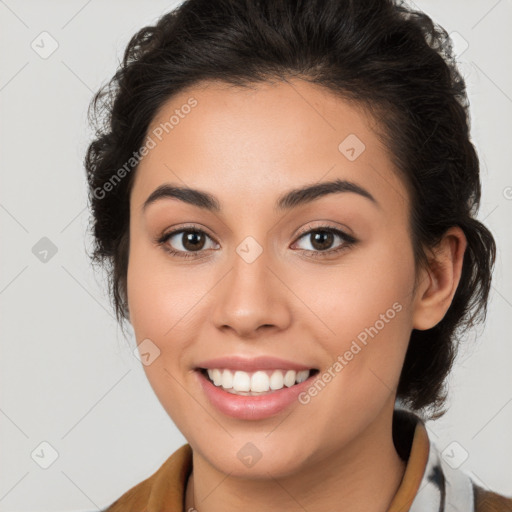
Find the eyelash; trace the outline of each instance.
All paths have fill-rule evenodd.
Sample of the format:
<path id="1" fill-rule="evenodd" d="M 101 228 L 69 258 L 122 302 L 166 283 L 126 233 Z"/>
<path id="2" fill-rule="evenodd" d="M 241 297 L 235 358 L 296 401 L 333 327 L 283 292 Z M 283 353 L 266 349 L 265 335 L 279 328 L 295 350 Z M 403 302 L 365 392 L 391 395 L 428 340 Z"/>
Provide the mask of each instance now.
<path id="1" fill-rule="evenodd" d="M 319 226 L 299 233 L 297 241 L 309 234 L 319 232 L 325 232 L 340 236 L 344 243 L 339 248 L 322 251 L 315 251 L 303 249 L 300 251 L 312 253 L 309 257 L 318 258 L 322 258 L 336 254 L 348 249 L 358 242 L 355 238 L 336 228 L 329 226 Z M 206 232 L 193 226 L 188 227 L 186 226 L 169 232 L 164 234 L 156 240 L 157 244 L 163 248 L 167 252 L 173 256 L 184 258 L 199 258 L 204 257 L 196 255 L 205 250 L 187 252 L 171 249 L 166 243 L 171 237 L 179 233 L 192 233 L 203 234 L 213 240 Z"/>

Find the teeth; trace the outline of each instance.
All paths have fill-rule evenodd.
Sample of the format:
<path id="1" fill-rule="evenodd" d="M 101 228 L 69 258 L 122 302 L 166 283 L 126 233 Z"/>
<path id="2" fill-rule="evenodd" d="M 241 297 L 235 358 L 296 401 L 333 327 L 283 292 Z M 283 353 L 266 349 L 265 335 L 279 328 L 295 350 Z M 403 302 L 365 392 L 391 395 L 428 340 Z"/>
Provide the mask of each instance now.
<path id="1" fill-rule="evenodd" d="M 304 382 L 309 376 L 309 370 L 302 370 L 304 371 L 300 371 L 297 373 L 296 382 L 299 383 Z"/>
<path id="2" fill-rule="evenodd" d="M 265 372 L 261 371 L 257 371 L 252 375 L 251 380 L 251 391 L 258 392 L 265 392 L 269 390 L 270 380 L 268 376 Z"/>
<path id="3" fill-rule="evenodd" d="M 294 386 L 296 377 L 296 372 L 292 370 L 288 370 L 285 375 L 284 380 L 284 384 L 288 387 Z"/>
<path id="4" fill-rule="evenodd" d="M 284 384 L 284 377 L 282 372 L 278 370 L 275 370 L 272 374 L 270 378 L 270 389 L 274 390 L 278 390 L 283 388 Z"/>
<path id="5" fill-rule="evenodd" d="M 230 371 L 226 370 L 222 372 L 219 370 L 222 374 L 222 379 L 220 384 L 218 385 L 222 385 L 223 388 L 228 389 L 232 388 L 233 386 L 233 375 Z"/>
<path id="6" fill-rule="evenodd" d="M 236 371 L 233 378 L 232 386 L 235 391 L 251 391 L 251 378 L 249 374 L 245 372 L 241 371 Z M 225 370 L 224 373 L 225 374 L 227 370 Z"/>
<path id="7" fill-rule="evenodd" d="M 218 369 L 214 369 L 213 371 L 209 370 L 209 373 L 208 371 L 210 377 L 213 381 L 216 386 L 220 386 L 222 382 L 222 378 L 223 379 L 221 371 Z M 210 373 L 211 371 L 211 375 Z"/>
<path id="8" fill-rule="evenodd" d="M 255 394 L 278 390 L 284 387 L 290 387 L 297 383 L 303 382 L 311 375 L 309 370 L 296 371 L 292 370 L 261 370 L 251 373 L 243 371 L 237 371 L 233 372 L 227 369 L 208 369 L 207 372 L 210 379 L 216 386 L 220 386 L 225 390 L 229 391 L 235 394 Z"/>

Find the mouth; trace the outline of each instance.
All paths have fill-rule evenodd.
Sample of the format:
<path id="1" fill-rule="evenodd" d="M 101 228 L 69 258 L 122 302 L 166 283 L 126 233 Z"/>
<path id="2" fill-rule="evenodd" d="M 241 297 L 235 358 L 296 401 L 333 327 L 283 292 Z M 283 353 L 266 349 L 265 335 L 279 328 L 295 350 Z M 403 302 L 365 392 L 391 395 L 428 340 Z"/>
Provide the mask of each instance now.
<path id="1" fill-rule="evenodd" d="M 296 370 L 290 369 L 262 369 L 251 372 L 226 368 L 197 368 L 198 372 L 213 385 L 221 390 L 234 395 L 243 396 L 255 396 L 270 395 L 287 388 L 293 388 L 316 376 L 320 372 L 316 368 Z"/>
<path id="2" fill-rule="evenodd" d="M 264 420 L 282 413 L 292 407 L 296 408 L 303 405 L 299 398 L 313 382 L 319 373 L 319 369 L 290 359 L 284 359 L 270 355 L 261 355 L 250 358 L 245 355 L 232 354 L 198 362 L 194 369 L 198 379 L 199 388 L 216 411 L 226 416 L 242 420 Z"/>

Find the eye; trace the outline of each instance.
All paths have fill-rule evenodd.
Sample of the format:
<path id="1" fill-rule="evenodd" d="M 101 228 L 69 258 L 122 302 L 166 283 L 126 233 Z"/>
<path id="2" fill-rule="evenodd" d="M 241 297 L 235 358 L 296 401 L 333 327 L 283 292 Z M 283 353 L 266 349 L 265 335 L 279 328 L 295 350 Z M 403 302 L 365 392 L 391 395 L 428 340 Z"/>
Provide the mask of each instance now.
<path id="1" fill-rule="evenodd" d="M 156 240 L 158 245 L 162 246 L 164 250 L 174 256 L 185 258 L 198 258 L 203 257 L 202 253 L 209 249 L 217 249 L 220 247 L 218 243 L 212 239 L 209 235 L 199 228 L 193 226 L 191 227 L 183 227 L 166 233 Z M 320 226 L 302 233 L 298 240 L 304 240 L 308 241 L 311 248 L 300 248 L 301 251 L 307 253 L 312 257 L 326 257 L 331 256 L 349 248 L 357 242 L 355 238 L 336 228 L 329 226 Z M 330 248 L 337 238 L 340 242 L 336 248 Z M 208 240 L 211 244 L 208 248 Z"/>
<path id="2" fill-rule="evenodd" d="M 208 241 L 214 242 L 214 247 L 209 247 L 210 248 L 217 248 L 218 244 L 208 235 L 203 231 L 194 227 L 189 228 L 181 228 L 167 233 L 157 240 L 158 244 L 162 245 L 165 250 L 173 255 L 180 257 L 201 257 L 193 253 L 200 253 L 209 248 L 205 247 Z"/>
<path id="3" fill-rule="evenodd" d="M 299 240 L 303 239 L 307 241 L 310 248 L 306 247 L 301 249 L 309 253 L 314 257 L 321 257 L 331 255 L 347 249 L 356 243 L 356 239 L 353 237 L 338 229 L 328 226 L 320 226 L 303 233 L 299 238 Z M 335 249 L 330 248 L 335 242 L 337 238 L 341 241 Z"/>

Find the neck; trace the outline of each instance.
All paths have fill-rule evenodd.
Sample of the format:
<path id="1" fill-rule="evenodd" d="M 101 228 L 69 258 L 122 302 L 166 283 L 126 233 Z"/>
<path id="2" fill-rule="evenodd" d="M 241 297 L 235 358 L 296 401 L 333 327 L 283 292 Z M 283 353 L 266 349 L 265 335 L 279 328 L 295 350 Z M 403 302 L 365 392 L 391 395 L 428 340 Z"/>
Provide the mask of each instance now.
<path id="1" fill-rule="evenodd" d="M 269 512 L 297 509 L 318 512 L 328 510 L 349 510 L 353 512 L 385 512 L 399 488 L 407 464 L 398 456 L 392 440 L 392 409 L 391 414 L 385 413 L 383 419 L 375 422 L 347 446 L 336 452 L 329 450 L 329 454 L 314 464 L 310 464 L 299 471 L 285 477 L 254 480 L 236 478 L 219 472 L 193 451 L 193 470 L 188 480 L 185 497 L 186 511 L 213 512 L 234 512 L 242 509 L 246 512 L 265 510 Z"/>

